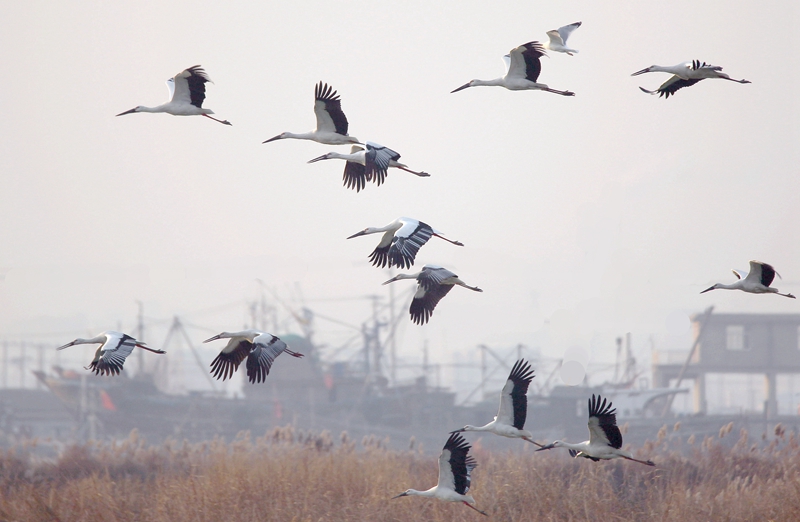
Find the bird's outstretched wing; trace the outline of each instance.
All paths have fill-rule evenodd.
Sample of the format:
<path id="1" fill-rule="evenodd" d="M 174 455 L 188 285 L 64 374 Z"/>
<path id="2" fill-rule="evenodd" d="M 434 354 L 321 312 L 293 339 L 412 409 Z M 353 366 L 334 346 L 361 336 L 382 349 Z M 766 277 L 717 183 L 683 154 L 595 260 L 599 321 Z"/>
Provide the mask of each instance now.
<path id="1" fill-rule="evenodd" d="M 400 154 L 387 147 L 367 141 L 366 146 L 367 150 L 366 157 L 366 161 L 367 179 L 373 181 L 379 186 L 384 182 L 389 167 L 392 160 L 396 161 L 400 158 Z"/>
<path id="2" fill-rule="evenodd" d="M 775 276 L 781 277 L 770 264 L 754 260 L 749 261 L 750 270 L 746 278 L 746 280 L 761 284 L 765 286 L 769 287 L 774 280 Z"/>
<path id="3" fill-rule="evenodd" d="M 314 111 L 316 116 L 317 126 L 317 131 L 334 132 L 343 135 L 347 135 L 348 129 L 348 121 L 341 107 L 340 97 L 334 89 L 320 81 L 315 88 L 315 100 Z"/>
<path id="4" fill-rule="evenodd" d="M 434 230 L 430 226 L 423 222 L 417 221 L 406 221 L 400 229 L 396 231 L 392 239 L 392 243 L 388 250 L 389 266 L 393 265 L 402 268 L 410 268 L 414 263 L 415 257 L 421 247 L 432 237 Z"/>
<path id="5" fill-rule="evenodd" d="M 444 489 L 449 489 L 454 491 L 459 494 L 464 495 L 469 491 L 471 480 L 471 471 L 477 467 L 476 461 L 468 453 L 471 447 L 459 433 L 452 433 L 448 439 L 439 458 L 439 473 L 438 486 Z"/>
<path id="6" fill-rule="evenodd" d="M 602 442 L 614 448 L 618 449 L 622 447 L 622 436 L 620 431 L 616 424 L 616 409 L 612 409 L 612 403 L 598 395 L 597 397 L 593 394 L 591 399 L 589 399 L 589 417 L 588 426 L 590 433 L 590 444 L 595 444 Z"/>
<path id="7" fill-rule="evenodd" d="M 95 361 L 90 364 L 89 369 L 98 375 L 118 375 L 123 368 L 123 365 L 126 359 L 132 352 L 138 341 L 132 337 L 128 335 L 115 332 L 106 332 L 106 341 L 100 348 L 100 357 Z"/>
<path id="8" fill-rule="evenodd" d="M 223 381 L 231 377 L 238 368 L 242 361 L 246 359 L 252 350 L 254 346 L 250 341 L 243 339 L 231 351 L 226 351 L 227 347 L 222 351 L 218 355 L 211 363 L 211 372 L 214 377 Z"/>
<path id="9" fill-rule="evenodd" d="M 251 383 L 259 383 L 265 380 L 275 359 L 287 348 L 287 345 L 281 340 L 275 336 L 266 333 L 255 337 L 253 344 L 254 348 L 247 358 L 246 368 L 248 378 Z"/>
<path id="10" fill-rule="evenodd" d="M 185 70 L 175 75 L 173 79 L 174 85 L 174 91 L 172 97 L 172 101 L 193 105 L 202 109 L 202 104 L 205 98 L 205 83 L 211 81 L 204 69 L 200 66 L 196 65 Z"/>
<path id="11" fill-rule="evenodd" d="M 562 41 L 562 44 L 566 44 L 569 37 L 573 31 L 582 25 L 582 22 L 576 22 L 571 24 L 560 27 L 557 31 Z M 549 35 L 551 31 L 547 33 Z"/>
<path id="12" fill-rule="evenodd" d="M 527 411 L 527 391 L 530 383 L 534 377 L 534 372 L 526 361 L 520 359 L 515 363 L 501 392 L 501 397 L 499 410 L 496 418 L 498 422 L 508 425 L 512 425 L 516 428 L 522 430 L 526 421 Z"/>
<path id="13" fill-rule="evenodd" d="M 673 76 L 665 82 L 655 91 L 651 91 L 641 87 L 639 88 L 644 92 L 650 94 L 658 94 L 660 98 L 662 95 L 666 100 L 670 95 L 674 95 L 680 89 L 694 85 L 704 78 L 694 79 L 683 79 L 676 75 Z"/>

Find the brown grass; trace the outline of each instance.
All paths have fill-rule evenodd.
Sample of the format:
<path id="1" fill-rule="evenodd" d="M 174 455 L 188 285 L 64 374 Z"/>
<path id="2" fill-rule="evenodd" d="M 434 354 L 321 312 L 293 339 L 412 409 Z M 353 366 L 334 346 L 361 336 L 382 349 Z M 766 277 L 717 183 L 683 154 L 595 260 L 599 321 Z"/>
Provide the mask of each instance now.
<path id="1" fill-rule="evenodd" d="M 417 447 L 401 453 L 385 449 L 385 441 L 368 438 L 356 444 L 344 434 L 336 442 L 327 434 L 309 434 L 282 427 L 254 440 L 246 433 L 230 443 L 218 440 L 197 444 L 171 442 L 159 447 L 148 446 L 134 432 L 124 443 L 69 446 L 55 462 L 38 462 L 30 446 L 17 448 L 0 455 L 0 520 L 110 521 L 339 521 L 484 520 L 482 516 L 464 506 L 411 497 L 389 500 L 407 488 L 426 489 L 437 481 L 436 455 L 423 455 Z M 598 462 L 571 458 L 559 450 L 534 454 L 531 445 L 520 443 L 519 453 L 491 453 L 481 448 L 480 439 L 475 439 L 473 452 L 480 464 L 473 476 L 473 490 L 479 508 L 487 511 L 493 520 L 510 521 L 547 520 L 673 520 L 677 521 L 710 520 L 800 520 L 800 456 L 795 438 L 776 428 L 774 438 L 753 447 L 743 431 L 733 448 L 725 447 L 717 436 L 691 442 L 677 428 L 660 431 L 657 441 L 647 443 L 639 453 L 657 461 L 656 469 L 625 461 Z M 720 438 L 729 434 L 731 428 L 722 428 Z"/>

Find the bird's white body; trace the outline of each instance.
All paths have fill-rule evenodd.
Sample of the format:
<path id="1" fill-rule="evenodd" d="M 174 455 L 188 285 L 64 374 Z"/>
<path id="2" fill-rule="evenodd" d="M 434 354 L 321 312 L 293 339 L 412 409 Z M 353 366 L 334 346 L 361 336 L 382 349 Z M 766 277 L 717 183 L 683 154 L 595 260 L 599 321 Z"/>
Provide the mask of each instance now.
<path id="1" fill-rule="evenodd" d="M 132 352 L 135 346 L 154 353 L 165 354 L 165 351 L 149 348 L 142 342 L 126 334 L 114 331 L 106 331 L 90 339 L 78 338 L 71 342 L 57 348 L 59 351 L 71 346 L 83 344 L 102 344 L 97 349 L 90 365 L 84 368 L 94 371 L 96 375 L 118 375 L 123 368 L 124 361 Z"/>
<path id="2" fill-rule="evenodd" d="M 653 65 L 634 73 L 630 76 L 636 76 L 651 72 L 664 72 L 674 75 L 657 89 L 653 91 L 640 87 L 640 90 L 649 94 L 657 94 L 667 98 L 678 90 L 682 88 L 691 86 L 704 79 L 714 78 L 727 80 L 739 83 L 752 83 L 746 79 L 739 80 L 733 79 L 727 74 L 722 72 L 722 67 L 708 64 L 695 59 L 694 61 L 686 62 L 671 66 L 665 66 Z"/>
<path id="3" fill-rule="evenodd" d="M 450 433 L 467 432 L 487 432 L 510 438 L 520 438 L 541 447 L 541 445 L 535 442 L 531 433 L 523 428 L 527 417 L 527 389 L 534 376 L 529 364 L 523 360 L 519 360 L 515 364 L 501 392 L 500 406 L 498 412 L 493 421 L 483 426 L 477 426 L 467 425 L 460 430 L 456 430 Z"/>
<path id="4" fill-rule="evenodd" d="M 247 377 L 251 383 L 259 383 L 265 380 L 275 359 L 284 352 L 295 357 L 303 357 L 303 355 L 290 350 L 285 343 L 272 334 L 255 329 L 249 329 L 237 332 L 223 332 L 204 341 L 204 343 L 220 339 L 228 339 L 228 342 L 211 364 L 211 372 L 213 376 L 224 381 L 236 372 L 242 361 L 246 361 Z"/>
<path id="5" fill-rule="evenodd" d="M 544 44 L 543 47 L 551 51 L 564 53 L 571 55 L 579 52 L 576 50 L 568 47 L 566 43 L 571 33 L 576 29 L 581 26 L 582 22 L 578 22 L 564 26 L 563 26 L 556 30 L 551 30 L 546 33 L 550 40 Z"/>
<path id="6" fill-rule="evenodd" d="M 607 443 L 596 441 L 586 441 L 579 443 L 570 443 L 558 440 L 552 443 L 552 447 L 557 448 L 566 448 L 571 450 L 576 453 L 574 457 L 583 457 L 601 460 L 610 460 L 620 458 L 625 458 L 631 460 L 636 460 L 631 453 L 624 450 L 610 447 Z"/>
<path id="7" fill-rule="evenodd" d="M 435 498 L 443 501 L 452 502 L 465 502 L 468 504 L 475 504 L 474 498 L 469 494 L 462 495 L 449 488 L 440 487 L 438 484 L 428 490 L 420 491 L 412 489 L 407 489 L 404 496 L 417 496 L 431 498 Z"/>
<path id="8" fill-rule="evenodd" d="M 571 91 L 561 91 L 549 88 L 546 84 L 538 83 L 538 79 L 541 69 L 540 58 L 546 55 L 543 46 L 537 42 L 529 42 L 509 51 L 509 65 L 505 76 L 491 80 L 473 80 L 450 92 L 454 93 L 469 87 L 482 86 L 500 86 L 513 91 L 522 90 L 542 90 L 566 96 L 575 96 Z"/>
<path id="9" fill-rule="evenodd" d="M 750 260 L 750 270 L 744 278 L 737 270 L 732 270 L 738 279 L 737 281 L 731 284 L 726 284 L 718 283 L 707 289 L 701 292 L 702 293 L 717 289 L 724 289 L 739 290 L 750 293 L 759 294 L 773 293 L 779 295 L 791 298 L 796 298 L 791 294 L 781 294 L 778 289 L 770 286 L 773 281 L 775 276 L 782 277 L 774 269 L 771 265 L 755 260 Z"/>
<path id="10" fill-rule="evenodd" d="M 458 433 L 452 433 L 445 445 L 438 459 L 439 473 L 437 485 L 427 490 L 422 491 L 410 489 L 392 498 L 397 498 L 405 496 L 416 496 L 434 498 L 449 502 L 460 502 L 484 515 L 488 514 L 472 506 L 475 502 L 474 498 L 468 494 L 471 482 L 471 472 L 477 465 L 473 457 L 468 455 L 470 446 Z"/>
<path id="11" fill-rule="evenodd" d="M 441 232 L 432 228 L 428 224 L 412 218 L 400 217 L 387 225 L 380 227 L 369 227 L 348 237 L 348 239 L 370 234 L 383 233 L 380 242 L 370 256 L 373 265 L 378 267 L 395 266 L 402 268 L 410 268 L 414 263 L 415 257 L 418 251 L 431 237 L 435 236 L 458 246 L 464 246 L 460 242 L 451 240 L 443 236 Z"/>
<path id="12" fill-rule="evenodd" d="M 232 125 L 227 120 L 223 121 L 209 116 L 214 111 L 201 107 L 205 97 L 205 83 L 212 81 L 199 65 L 188 68 L 169 79 L 167 83 L 170 93 L 170 101 L 155 107 L 138 106 L 128 111 L 118 114 L 117 116 L 139 112 L 150 113 L 165 113 L 177 116 L 188 116 L 199 115 L 206 116 L 213 120 L 228 125 Z"/>
<path id="13" fill-rule="evenodd" d="M 333 145 L 356 144 L 360 143 L 358 139 L 347 134 L 349 126 L 347 119 L 341 108 L 341 102 L 337 92 L 327 85 L 320 82 L 315 89 L 315 99 L 314 110 L 317 124 L 315 130 L 307 133 L 297 133 L 285 132 L 263 142 L 266 143 L 282 139 L 294 139 L 309 140 L 324 144 Z"/>
<path id="14" fill-rule="evenodd" d="M 574 444 L 559 440 L 535 450 L 540 451 L 555 448 L 568 448 L 572 457 L 584 457 L 595 461 L 622 458 L 650 466 L 655 466 L 654 462 L 641 460 L 634 458 L 631 453 L 622 449 L 622 435 L 616 424 L 616 409 L 612 409 L 612 403 L 598 396 L 593 395 L 589 402 L 589 415 L 588 426 L 590 434 L 590 440 Z"/>

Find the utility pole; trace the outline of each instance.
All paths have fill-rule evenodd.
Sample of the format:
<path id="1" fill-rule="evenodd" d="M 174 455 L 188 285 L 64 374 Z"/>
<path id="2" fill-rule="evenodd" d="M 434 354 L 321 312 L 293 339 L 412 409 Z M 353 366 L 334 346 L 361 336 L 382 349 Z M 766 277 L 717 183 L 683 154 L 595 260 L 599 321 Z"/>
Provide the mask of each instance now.
<path id="1" fill-rule="evenodd" d="M 389 339 L 390 354 L 391 368 L 390 372 L 392 385 L 396 386 L 396 343 L 395 339 L 396 333 L 396 328 L 394 304 L 395 304 L 394 285 L 389 285 L 389 322 L 390 326 Z M 427 340 L 426 342 L 426 355 L 427 353 Z"/>
<path id="2" fill-rule="evenodd" d="M 145 331 L 143 313 L 143 305 L 142 301 L 137 301 L 138 308 L 137 327 L 137 332 L 136 339 L 144 343 L 145 341 Z M 144 375 L 144 366 L 145 362 L 143 354 L 144 351 L 140 349 L 137 352 L 138 373 Z"/>
<path id="3" fill-rule="evenodd" d="M 8 350 L 9 349 L 7 341 L 4 341 L 3 346 L 3 381 L 2 381 L 4 389 L 8 388 L 8 367 L 9 363 Z"/>
<path id="4" fill-rule="evenodd" d="M 484 400 L 486 398 L 486 394 L 485 385 L 487 377 L 487 366 L 486 355 L 487 347 L 484 345 L 480 345 L 481 355 L 481 400 Z"/>

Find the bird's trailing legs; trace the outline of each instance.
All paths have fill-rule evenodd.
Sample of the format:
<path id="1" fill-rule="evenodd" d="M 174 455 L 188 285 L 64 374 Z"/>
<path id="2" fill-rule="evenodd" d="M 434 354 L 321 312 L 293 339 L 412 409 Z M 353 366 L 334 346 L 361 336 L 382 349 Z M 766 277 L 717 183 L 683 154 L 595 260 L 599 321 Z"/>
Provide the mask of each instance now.
<path id="1" fill-rule="evenodd" d="M 399 164 L 395 167 L 421 177 L 430 177 L 430 174 L 427 173 L 423 171 L 417 172 L 412 170 L 408 168 L 404 165 Z"/>
<path id="2" fill-rule="evenodd" d="M 542 447 L 544 446 L 527 437 L 522 437 L 523 440 L 527 441 L 536 445 L 540 448 L 544 448 Z"/>
<path id="3" fill-rule="evenodd" d="M 159 354 L 166 354 L 167 352 L 163 350 L 157 349 L 153 349 L 141 344 L 137 344 L 134 346 Z"/>
<path id="4" fill-rule="evenodd" d="M 433 233 L 433 236 L 437 237 L 453 244 L 457 246 L 464 246 L 462 242 L 451 240 L 437 233 Z"/>
<path id="5" fill-rule="evenodd" d="M 229 121 L 225 120 L 224 121 L 222 120 L 217 119 L 207 114 L 203 114 L 203 116 L 207 117 L 217 122 L 227 125 L 232 126 L 232 125 Z"/>
<path id="6" fill-rule="evenodd" d="M 471 505 L 467 502 L 466 501 L 462 501 L 465 505 L 474 510 L 480 513 L 485 516 L 487 516 L 489 515 L 485 512 L 478 509 Z"/>
<path id="7" fill-rule="evenodd" d="M 651 466 L 655 466 L 654 462 L 650 460 L 645 461 L 636 459 L 632 457 L 623 456 L 623 458 L 646 465 Z"/>
<path id="8" fill-rule="evenodd" d="M 575 96 L 575 93 L 570 91 L 563 91 L 552 89 L 548 87 L 543 87 L 541 90 L 557 94 L 564 96 Z"/>

